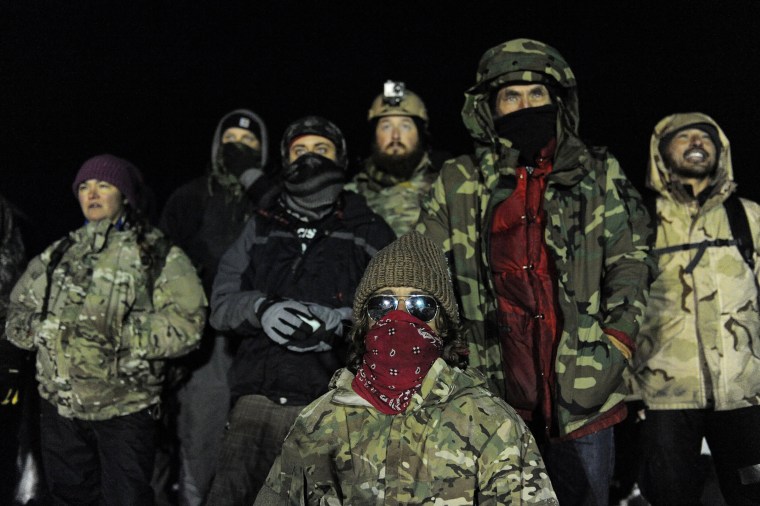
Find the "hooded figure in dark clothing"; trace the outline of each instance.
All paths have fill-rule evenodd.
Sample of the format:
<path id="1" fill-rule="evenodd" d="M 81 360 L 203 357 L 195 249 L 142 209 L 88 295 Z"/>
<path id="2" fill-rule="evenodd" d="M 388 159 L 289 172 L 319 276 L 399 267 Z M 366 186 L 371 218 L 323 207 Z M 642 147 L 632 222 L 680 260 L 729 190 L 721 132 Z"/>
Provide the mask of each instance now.
<path id="1" fill-rule="evenodd" d="M 171 240 L 185 251 L 194 263 L 209 297 L 219 258 L 238 236 L 246 222 L 260 206 L 266 207 L 279 191 L 265 173 L 268 156 L 268 136 L 266 126 L 259 116 L 247 109 L 237 109 L 225 115 L 220 121 L 214 133 L 208 174 L 193 180 L 178 188 L 169 198 L 161 216 L 160 227 Z M 227 375 L 233 356 L 224 334 L 207 326 L 200 349 L 177 366 L 182 383 L 169 400 L 170 410 L 176 414 L 180 466 L 179 491 L 181 504 L 200 505 L 208 490 L 215 470 L 216 458 L 229 407 L 229 390 Z M 155 484 L 160 499 L 165 487 Z"/>
<path id="2" fill-rule="evenodd" d="M 257 213 L 220 261 L 212 292 L 213 308 L 209 321 L 216 329 L 238 335 L 240 343 L 230 372 L 230 384 L 233 406 L 229 414 L 216 473 L 206 506 L 252 504 L 274 460 L 279 453 L 287 431 L 303 407 L 326 392 L 333 373 L 345 364 L 345 354 L 349 340 L 343 324 L 351 319 L 354 292 L 370 259 L 396 236 L 382 218 L 370 210 L 363 197 L 343 189 L 348 158 L 343 134 L 331 121 L 315 116 L 309 116 L 292 123 L 286 130 L 281 143 L 283 190 L 277 202 L 271 209 Z"/>

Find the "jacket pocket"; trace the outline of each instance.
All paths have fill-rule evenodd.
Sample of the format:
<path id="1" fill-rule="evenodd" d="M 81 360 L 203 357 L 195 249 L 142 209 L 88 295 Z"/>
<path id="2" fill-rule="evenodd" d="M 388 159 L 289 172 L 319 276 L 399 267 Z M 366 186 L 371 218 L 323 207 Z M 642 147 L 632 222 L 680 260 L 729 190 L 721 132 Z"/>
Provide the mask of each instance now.
<path id="1" fill-rule="evenodd" d="M 610 341 L 604 333 L 596 319 L 588 315 L 580 315 L 577 346 L 574 359 L 566 361 L 567 369 L 565 373 L 558 376 L 561 397 L 573 416 L 588 416 L 596 413 L 622 385 L 622 375 L 628 363 L 624 356 Z"/>

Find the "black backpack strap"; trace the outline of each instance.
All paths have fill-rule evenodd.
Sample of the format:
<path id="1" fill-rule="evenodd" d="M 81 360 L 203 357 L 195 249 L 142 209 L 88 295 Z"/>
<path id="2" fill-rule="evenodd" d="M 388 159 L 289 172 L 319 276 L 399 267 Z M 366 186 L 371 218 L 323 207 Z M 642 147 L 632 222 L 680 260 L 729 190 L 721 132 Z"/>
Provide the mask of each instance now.
<path id="1" fill-rule="evenodd" d="M 732 239 L 719 239 L 697 243 L 684 244 L 652 249 L 652 253 L 656 255 L 673 252 L 681 250 L 698 249 L 698 252 L 686 268 L 684 272 L 691 274 L 708 247 L 719 247 L 736 246 L 748 266 L 754 271 L 754 245 L 746 213 L 738 196 L 734 192 L 723 202 L 727 215 L 732 235 Z M 648 191 L 643 194 L 644 204 L 650 215 L 652 225 L 657 231 L 656 200 L 656 193 Z"/>
<path id="2" fill-rule="evenodd" d="M 50 260 L 46 269 L 46 286 L 41 311 L 41 318 L 43 321 L 47 317 L 49 305 L 49 300 L 51 295 L 52 281 L 53 274 L 62 259 L 63 256 L 72 244 L 73 240 L 67 234 L 52 251 L 50 255 Z"/>
<path id="3" fill-rule="evenodd" d="M 724 202 L 732 235 L 741 254 L 744 260 L 753 271 L 754 269 L 754 245 L 746 212 L 737 194 L 733 192 Z"/>

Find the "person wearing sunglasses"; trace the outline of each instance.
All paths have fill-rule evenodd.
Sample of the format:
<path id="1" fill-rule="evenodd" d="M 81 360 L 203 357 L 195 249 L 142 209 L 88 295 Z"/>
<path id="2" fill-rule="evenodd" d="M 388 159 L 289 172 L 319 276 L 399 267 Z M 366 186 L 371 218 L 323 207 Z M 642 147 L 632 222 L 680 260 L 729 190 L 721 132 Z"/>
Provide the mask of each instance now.
<path id="1" fill-rule="evenodd" d="M 558 504 L 533 436 L 513 409 L 486 388 L 484 376 L 467 368 L 467 347 L 460 334 L 460 318 L 447 265 L 441 249 L 422 234 L 412 230 L 381 250 L 370 262 L 354 296 L 354 325 L 350 334 L 352 348 L 348 366 L 334 374 L 329 391 L 301 411 L 285 441 L 282 450 L 254 504 L 258 505 L 283 504 L 297 498 L 306 504 Z"/>

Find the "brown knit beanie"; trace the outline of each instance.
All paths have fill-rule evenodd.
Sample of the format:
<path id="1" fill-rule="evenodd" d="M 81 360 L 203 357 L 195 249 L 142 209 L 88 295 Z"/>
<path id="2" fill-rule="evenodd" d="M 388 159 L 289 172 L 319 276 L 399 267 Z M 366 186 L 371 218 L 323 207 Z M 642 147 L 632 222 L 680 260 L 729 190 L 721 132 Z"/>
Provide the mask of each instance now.
<path id="1" fill-rule="evenodd" d="M 448 265 L 440 247 L 427 237 L 415 231 L 410 231 L 379 251 L 370 262 L 356 290 L 353 308 L 355 316 L 361 314 L 369 297 L 377 290 L 384 287 L 410 287 L 423 290 L 434 296 L 455 326 L 459 325 L 459 314 Z"/>

